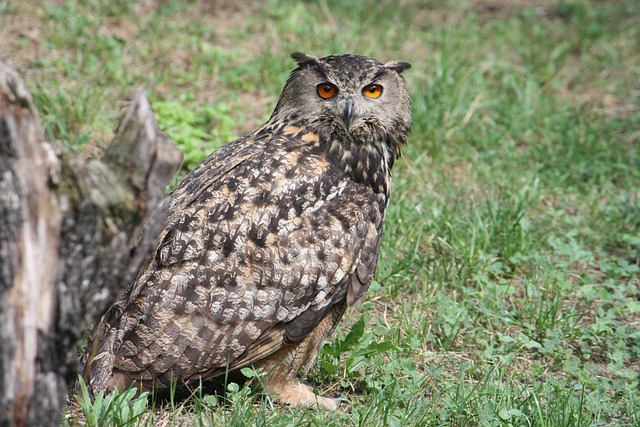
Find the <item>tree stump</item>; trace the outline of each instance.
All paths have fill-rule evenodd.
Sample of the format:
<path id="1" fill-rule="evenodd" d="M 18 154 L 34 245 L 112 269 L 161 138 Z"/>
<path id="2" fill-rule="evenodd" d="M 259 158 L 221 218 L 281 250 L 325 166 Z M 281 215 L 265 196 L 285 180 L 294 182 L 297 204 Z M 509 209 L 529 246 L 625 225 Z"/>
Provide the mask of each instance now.
<path id="1" fill-rule="evenodd" d="M 115 136 L 101 159 L 85 160 L 60 146 L 46 140 L 30 95 L 12 63 L 0 57 L 0 425 L 33 426 L 58 425 L 68 388 L 79 372 L 75 346 L 91 326 L 133 279 L 153 248 L 167 213 L 161 201 L 166 186 L 181 164 L 182 156 L 170 138 L 159 130 L 148 100 L 141 89 L 137 90 L 129 107 L 122 117 Z"/>

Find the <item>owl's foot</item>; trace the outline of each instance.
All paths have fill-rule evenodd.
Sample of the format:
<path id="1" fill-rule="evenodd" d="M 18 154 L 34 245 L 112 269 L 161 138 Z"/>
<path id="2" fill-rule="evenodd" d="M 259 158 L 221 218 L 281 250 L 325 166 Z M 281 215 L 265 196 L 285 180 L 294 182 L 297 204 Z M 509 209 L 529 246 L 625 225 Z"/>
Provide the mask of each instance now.
<path id="1" fill-rule="evenodd" d="M 278 401 L 282 403 L 294 406 L 299 405 L 317 407 L 327 410 L 336 410 L 343 399 L 333 399 L 316 395 L 310 386 L 303 384 L 296 379 L 290 382 L 283 383 L 277 382 L 271 382 L 266 384 L 266 390 Z"/>

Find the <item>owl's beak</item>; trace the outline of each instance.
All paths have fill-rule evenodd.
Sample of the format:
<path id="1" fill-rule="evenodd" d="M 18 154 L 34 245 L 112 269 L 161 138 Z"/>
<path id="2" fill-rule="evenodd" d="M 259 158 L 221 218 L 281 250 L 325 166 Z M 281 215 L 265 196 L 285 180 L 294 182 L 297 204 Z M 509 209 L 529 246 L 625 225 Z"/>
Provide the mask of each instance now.
<path id="1" fill-rule="evenodd" d="M 349 97 L 346 102 L 345 111 L 344 109 L 343 116 L 343 120 L 345 127 L 347 131 L 349 130 L 353 119 L 354 113 L 353 106 L 354 108 L 353 100 Z"/>

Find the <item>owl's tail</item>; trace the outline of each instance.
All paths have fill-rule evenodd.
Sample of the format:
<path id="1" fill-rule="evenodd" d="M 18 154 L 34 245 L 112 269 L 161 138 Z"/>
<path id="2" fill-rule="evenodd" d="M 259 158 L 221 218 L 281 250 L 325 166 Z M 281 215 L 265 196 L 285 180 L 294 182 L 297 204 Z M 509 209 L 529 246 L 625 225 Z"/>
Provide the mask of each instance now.
<path id="1" fill-rule="evenodd" d="M 92 399 L 102 391 L 107 391 L 112 378 L 114 363 L 114 347 L 116 336 L 115 329 L 111 328 L 107 320 L 111 310 L 108 310 L 95 327 L 91 334 L 84 354 L 82 358 L 84 365 L 83 378 L 88 389 Z"/>

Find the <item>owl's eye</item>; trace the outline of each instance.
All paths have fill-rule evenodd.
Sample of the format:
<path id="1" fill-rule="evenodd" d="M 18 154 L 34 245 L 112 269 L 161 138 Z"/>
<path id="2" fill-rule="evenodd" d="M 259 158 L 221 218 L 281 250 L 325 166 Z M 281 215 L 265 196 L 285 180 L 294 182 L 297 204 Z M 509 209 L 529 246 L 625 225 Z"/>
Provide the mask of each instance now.
<path id="1" fill-rule="evenodd" d="M 374 99 L 378 98 L 382 93 L 383 92 L 383 88 L 381 85 L 377 84 L 369 84 L 363 88 L 362 92 L 366 97 Z"/>
<path id="2" fill-rule="evenodd" d="M 337 87 L 333 84 L 328 82 L 323 82 L 325 83 L 320 83 L 317 87 L 317 93 L 321 98 L 326 100 L 331 98 L 335 96 L 336 95 L 338 91 Z"/>

